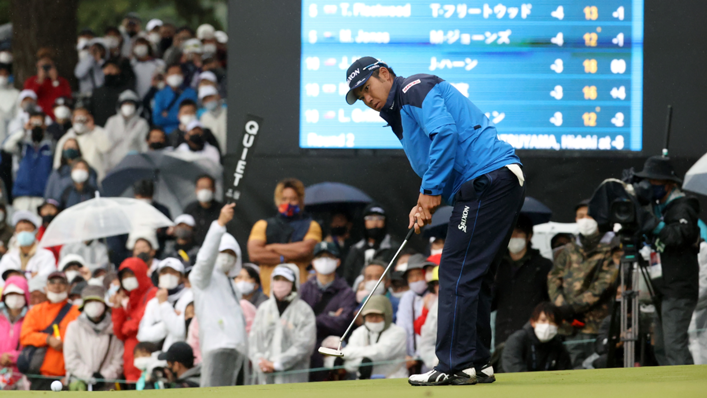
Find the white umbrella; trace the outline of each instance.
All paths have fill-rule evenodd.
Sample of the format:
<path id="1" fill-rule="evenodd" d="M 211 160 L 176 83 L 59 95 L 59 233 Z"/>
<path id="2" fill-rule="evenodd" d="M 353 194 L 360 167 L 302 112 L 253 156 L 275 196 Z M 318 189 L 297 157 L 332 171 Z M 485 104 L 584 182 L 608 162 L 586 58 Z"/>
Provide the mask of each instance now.
<path id="1" fill-rule="evenodd" d="M 682 184 L 683 189 L 697 193 L 707 195 L 707 154 L 705 154 L 689 169 L 685 176 L 683 186 Z"/>
<path id="2" fill-rule="evenodd" d="M 152 206 L 144 201 L 130 198 L 107 198 L 98 197 L 81 203 L 62 211 L 50 224 L 46 230 L 40 243 L 39 247 L 48 247 L 97 239 L 118 235 L 127 234 L 136 229 L 144 228 L 155 229 L 172 226 L 173 222 Z"/>

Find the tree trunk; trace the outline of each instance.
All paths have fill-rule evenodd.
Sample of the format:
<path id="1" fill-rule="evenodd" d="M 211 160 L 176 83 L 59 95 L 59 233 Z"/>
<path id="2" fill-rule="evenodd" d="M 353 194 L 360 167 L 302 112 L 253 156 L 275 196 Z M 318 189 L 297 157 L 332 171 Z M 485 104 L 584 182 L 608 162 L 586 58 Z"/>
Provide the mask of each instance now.
<path id="1" fill-rule="evenodd" d="M 13 55 L 13 72 L 15 79 L 15 87 L 21 90 L 26 79 L 37 74 L 36 59 L 37 51 L 43 47 L 49 47 L 53 53 L 53 59 L 60 75 L 68 80 L 75 91 L 77 86 L 73 71 L 78 59 L 76 48 L 77 36 L 77 9 L 79 0 L 12 0 L 12 5 L 10 10 L 13 27 L 12 49 Z"/>

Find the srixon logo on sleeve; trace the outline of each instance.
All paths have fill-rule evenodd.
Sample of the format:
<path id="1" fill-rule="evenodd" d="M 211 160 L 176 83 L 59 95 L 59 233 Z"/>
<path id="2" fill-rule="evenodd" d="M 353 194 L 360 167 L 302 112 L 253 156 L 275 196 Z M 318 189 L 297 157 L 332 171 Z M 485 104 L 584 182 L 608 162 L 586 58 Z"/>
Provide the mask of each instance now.
<path id="1" fill-rule="evenodd" d="M 465 206 L 462 215 L 461 221 L 457 228 L 465 233 L 467 232 L 467 221 L 469 210 L 469 206 Z"/>

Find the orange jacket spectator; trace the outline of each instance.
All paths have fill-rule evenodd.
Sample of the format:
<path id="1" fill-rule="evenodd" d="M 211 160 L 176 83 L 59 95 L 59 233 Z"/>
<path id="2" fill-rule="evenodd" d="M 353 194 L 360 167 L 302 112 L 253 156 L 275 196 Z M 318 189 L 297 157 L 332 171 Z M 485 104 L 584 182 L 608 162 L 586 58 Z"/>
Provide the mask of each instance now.
<path id="1" fill-rule="evenodd" d="M 155 297 L 157 289 L 147 275 L 148 269 L 145 263 L 140 258 L 127 258 L 121 265 L 119 269 L 119 277 L 121 280 L 121 289 L 125 270 L 131 270 L 138 282 L 138 287 L 128 292 L 128 303 L 126 308 L 119 306 L 113 308 L 112 315 L 115 336 L 124 342 L 124 373 L 128 381 L 137 381 L 140 377 L 142 372 L 133 366 L 133 351 L 138 342 L 137 337 L 140 322 L 144 314 L 146 306 L 148 301 Z"/>
<path id="2" fill-rule="evenodd" d="M 47 345 L 47 338 L 51 335 L 43 332 L 51 324 L 68 300 L 57 303 L 53 303 L 49 301 L 44 302 L 33 307 L 26 315 L 21 331 L 20 342 L 22 346 L 48 347 L 44 361 L 40 369 L 41 375 L 48 376 L 65 376 L 65 369 L 63 353 Z M 78 307 L 73 306 L 58 325 L 61 340 L 63 341 L 68 324 L 77 319 L 80 314 Z"/>

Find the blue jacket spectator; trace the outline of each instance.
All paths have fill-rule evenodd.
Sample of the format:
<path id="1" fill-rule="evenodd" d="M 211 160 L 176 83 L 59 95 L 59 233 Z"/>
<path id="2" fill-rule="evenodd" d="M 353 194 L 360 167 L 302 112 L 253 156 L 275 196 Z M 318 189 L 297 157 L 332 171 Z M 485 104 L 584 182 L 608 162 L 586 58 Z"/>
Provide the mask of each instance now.
<path id="1" fill-rule="evenodd" d="M 60 201 L 61 197 L 65 190 L 73 184 L 71 177 L 71 166 L 76 160 L 83 157 L 78 143 L 74 138 L 70 138 L 64 142 L 61 157 L 61 164 L 59 168 L 52 171 L 47 182 L 44 194 L 45 199 L 51 198 Z M 98 179 L 96 171 L 93 168 L 89 168 L 89 185 L 96 187 L 98 186 Z"/>
<path id="2" fill-rule="evenodd" d="M 72 164 L 71 177 L 73 184 L 64 190 L 59 200 L 61 209 L 65 209 L 93 198 L 98 188 L 92 185 L 88 182 L 89 176 L 89 166 L 87 162 L 81 159 L 78 159 Z"/>
<path id="3" fill-rule="evenodd" d="M 154 100 L 153 115 L 153 124 L 162 127 L 167 133 L 179 127 L 180 122 L 178 116 L 180 103 L 188 98 L 193 101 L 197 101 L 197 94 L 195 90 L 184 84 L 184 78 L 180 65 L 171 65 L 167 70 L 166 80 L 167 86 L 156 94 Z"/>

